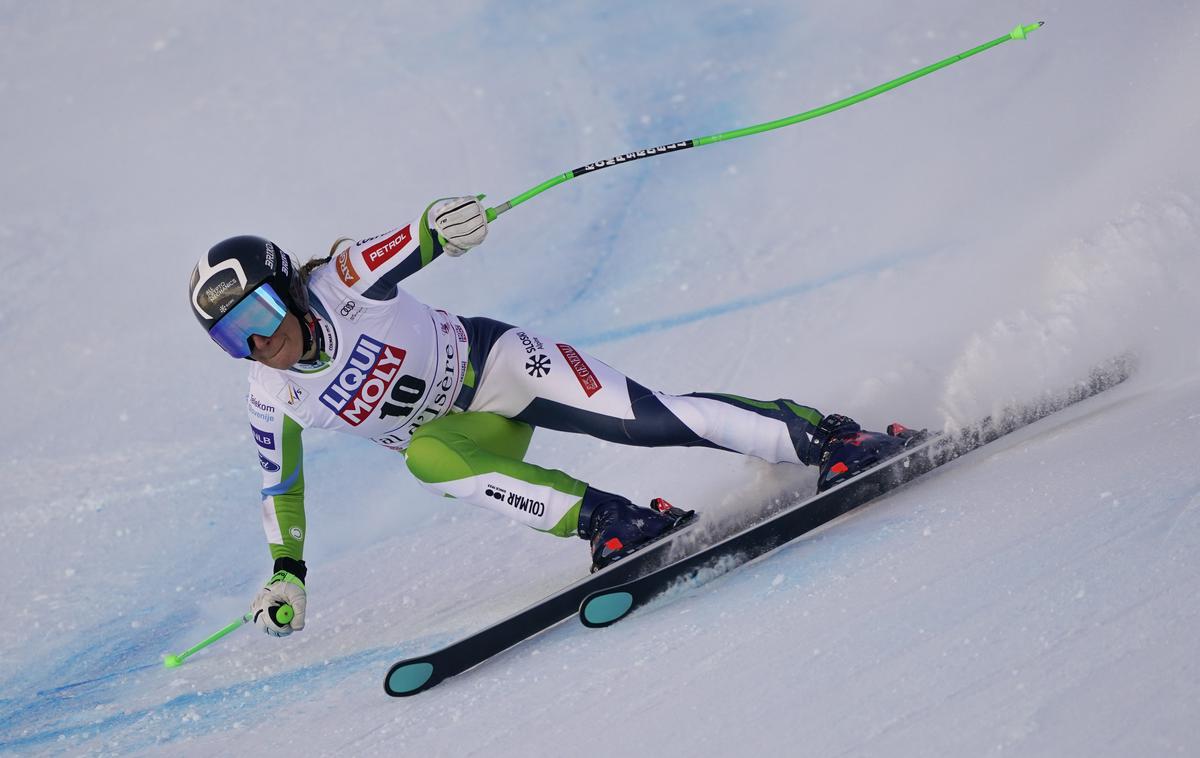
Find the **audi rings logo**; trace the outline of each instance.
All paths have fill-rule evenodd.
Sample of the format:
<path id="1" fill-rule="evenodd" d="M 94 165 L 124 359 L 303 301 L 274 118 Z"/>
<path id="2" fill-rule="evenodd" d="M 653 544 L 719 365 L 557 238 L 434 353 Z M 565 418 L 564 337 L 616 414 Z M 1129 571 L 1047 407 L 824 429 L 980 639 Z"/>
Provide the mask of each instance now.
<path id="1" fill-rule="evenodd" d="M 547 375 L 550 371 L 550 360 L 545 354 L 538 354 L 533 356 L 526 362 L 525 367 L 528 374 L 533 377 L 540 378 Z"/>
<path id="2" fill-rule="evenodd" d="M 342 316 L 348 316 L 354 310 L 356 306 L 356 302 L 352 300 L 348 300 L 341 306 L 340 312 Z"/>

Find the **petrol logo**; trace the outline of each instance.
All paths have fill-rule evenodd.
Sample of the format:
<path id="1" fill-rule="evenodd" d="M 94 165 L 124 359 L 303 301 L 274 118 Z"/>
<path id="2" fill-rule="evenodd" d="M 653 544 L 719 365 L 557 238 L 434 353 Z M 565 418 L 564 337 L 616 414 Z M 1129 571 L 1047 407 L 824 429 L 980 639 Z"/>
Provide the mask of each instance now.
<path id="1" fill-rule="evenodd" d="M 406 226 L 382 241 L 362 251 L 362 257 L 368 268 L 373 272 L 386 263 L 393 255 L 411 242 L 410 226 Z"/>

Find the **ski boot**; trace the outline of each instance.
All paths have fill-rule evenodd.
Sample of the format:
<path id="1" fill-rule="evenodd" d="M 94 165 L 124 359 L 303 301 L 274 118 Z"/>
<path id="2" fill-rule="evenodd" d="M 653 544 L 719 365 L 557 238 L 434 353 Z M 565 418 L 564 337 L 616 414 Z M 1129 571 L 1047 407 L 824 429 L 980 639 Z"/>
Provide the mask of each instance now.
<path id="1" fill-rule="evenodd" d="M 637 506 L 622 496 L 601 491 L 588 486 L 580 507 L 578 533 L 580 537 L 590 542 L 592 554 L 592 572 L 597 571 L 673 531 L 695 517 L 695 511 L 687 511 L 677 508 L 660 498 L 655 498 L 649 508 Z"/>
<path id="2" fill-rule="evenodd" d="M 865 431 L 849 417 L 832 414 L 823 419 L 818 427 L 816 437 L 822 441 L 819 462 L 818 494 L 901 452 L 908 447 L 928 439 L 930 435 L 926 430 L 911 430 L 897 423 L 890 424 L 885 433 Z"/>

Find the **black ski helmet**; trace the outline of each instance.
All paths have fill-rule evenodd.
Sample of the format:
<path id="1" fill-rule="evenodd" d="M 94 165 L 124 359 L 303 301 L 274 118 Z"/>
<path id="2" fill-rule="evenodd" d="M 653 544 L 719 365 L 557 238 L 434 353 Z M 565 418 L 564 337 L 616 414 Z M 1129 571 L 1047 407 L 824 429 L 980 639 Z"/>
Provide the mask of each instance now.
<path id="1" fill-rule="evenodd" d="M 194 314 L 207 333 L 227 313 L 263 283 L 270 284 L 289 311 L 303 322 L 309 311 L 307 289 L 298 263 L 279 246 L 261 237 L 246 235 L 229 238 L 215 245 L 198 262 L 190 275 L 189 296 Z"/>

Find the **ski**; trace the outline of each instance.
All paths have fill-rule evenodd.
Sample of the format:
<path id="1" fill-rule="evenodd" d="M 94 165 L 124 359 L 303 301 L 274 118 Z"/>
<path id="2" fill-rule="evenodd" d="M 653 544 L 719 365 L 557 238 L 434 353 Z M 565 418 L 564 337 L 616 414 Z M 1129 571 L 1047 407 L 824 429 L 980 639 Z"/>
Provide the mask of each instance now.
<path id="1" fill-rule="evenodd" d="M 700 518 L 692 517 L 674 530 L 637 551 L 494 624 L 461 640 L 427 654 L 399 661 L 389 668 L 384 683 L 386 694 L 395 697 L 411 696 L 429 689 L 449 677 L 462 673 L 513 646 L 555 625 L 576 613 L 582 600 L 589 594 L 605 587 L 621 584 L 668 563 L 679 553 L 674 549 Z"/>
<path id="2" fill-rule="evenodd" d="M 1009 433 L 1110 388 L 1127 379 L 1132 369 L 1132 359 L 1122 356 L 1094 369 L 1089 377 L 1068 390 L 1030 406 L 1013 409 L 956 433 L 937 435 L 856 476 L 740 532 L 688 556 L 618 585 L 610 585 L 591 592 L 579 607 L 579 618 L 586 627 L 599 628 L 615 623 L 676 584 L 703 582 L 763 555 L 823 525 L 936 468 Z"/>

